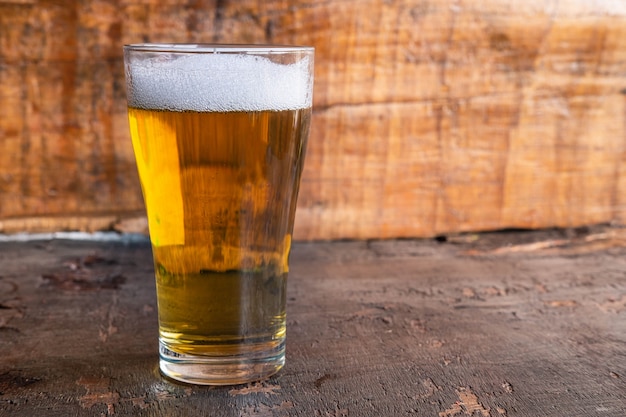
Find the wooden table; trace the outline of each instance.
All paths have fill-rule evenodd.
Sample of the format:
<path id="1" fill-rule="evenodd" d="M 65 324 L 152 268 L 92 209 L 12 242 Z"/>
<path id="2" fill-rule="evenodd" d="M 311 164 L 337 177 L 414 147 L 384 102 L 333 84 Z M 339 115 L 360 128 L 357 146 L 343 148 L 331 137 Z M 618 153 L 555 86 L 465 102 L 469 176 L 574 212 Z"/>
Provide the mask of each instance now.
<path id="1" fill-rule="evenodd" d="M 157 320 L 150 248 L 146 241 L 129 236 L 102 242 L 51 240 L 0 243 L 0 416 L 411 416 L 626 416 L 626 240 L 621 228 L 597 227 L 569 231 L 515 232 L 460 236 L 429 240 L 358 241 L 297 243 L 292 252 L 288 304 L 287 365 L 278 375 L 260 383 L 228 387 L 184 386 L 161 378 L 157 369 Z"/>

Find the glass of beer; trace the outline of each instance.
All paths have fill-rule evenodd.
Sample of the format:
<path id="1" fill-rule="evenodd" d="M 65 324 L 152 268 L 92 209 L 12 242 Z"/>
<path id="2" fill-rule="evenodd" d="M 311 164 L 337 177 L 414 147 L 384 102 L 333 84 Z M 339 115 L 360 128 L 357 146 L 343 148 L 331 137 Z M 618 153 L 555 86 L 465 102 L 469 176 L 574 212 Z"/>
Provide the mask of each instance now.
<path id="1" fill-rule="evenodd" d="M 281 369 L 285 360 L 286 311 L 286 287 L 296 203 L 311 118 L 314 51 L 312 47 L 266 45 L 159 44 L 124 45 L 124 57 L 130 132 L 146 208 L 154 262 L 158 307 L 160 368 L 163 374 L 177 380 L 197 384 L 218 385 L 235 384 L 264 379 Z"/>

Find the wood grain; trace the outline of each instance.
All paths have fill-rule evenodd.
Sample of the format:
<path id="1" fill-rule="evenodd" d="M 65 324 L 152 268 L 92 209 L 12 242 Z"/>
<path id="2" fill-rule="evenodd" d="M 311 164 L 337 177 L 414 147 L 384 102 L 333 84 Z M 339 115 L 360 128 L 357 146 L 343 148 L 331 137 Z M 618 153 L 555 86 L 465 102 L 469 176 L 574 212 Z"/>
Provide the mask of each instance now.
<path id="1" fill-rule="evenodd" d="M 307 44 L 317 47 L 313 122 L 294 237 L 301 240 L 343 238 L 410 237 L 507 228 L 564 227 L 626 221 L 626 151 L 626 7 L 611 0 L 528 1 L 514 7 L 507 1 L 416 0 L 254 1 L 195 0 L 186 2 L 147 0 L 88 1 L 0 0 L 0 169 L 0 232 L 121 228 L 144 210 L 128 135 L 120 45 L 132 42 L 265 42 Z"/>
<path id="2" fill-rule="evenodd" d="M 158 375 L 156 300 L 149 242 L 126 239 L 112 242 L 50 241 L 0 243 L 0 351 L 0 416 L 172 416 L 209 415 L 219 417 L 304 416 L 403 416 L 560 417 L 565 416 L 620 417 L 626 414 L 626 365 L 623 347 L 626 342 L 626 235 L 622 229 L 606 228 L 543 232 L 468 235 L 445 242 L 430 240 L 406 240 L 297 243 L 293 249 L 288 296 L 287 364 L 281 372 L 267 381 L 230 387 L 210 388 L 176 384 Z"/>

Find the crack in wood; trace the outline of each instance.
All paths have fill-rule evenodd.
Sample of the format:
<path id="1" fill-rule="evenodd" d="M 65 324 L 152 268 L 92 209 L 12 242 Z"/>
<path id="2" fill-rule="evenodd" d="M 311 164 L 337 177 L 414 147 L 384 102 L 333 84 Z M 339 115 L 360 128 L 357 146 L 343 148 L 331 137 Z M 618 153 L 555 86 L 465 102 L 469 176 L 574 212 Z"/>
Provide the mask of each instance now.
<path id="1" fill-rule="evenodd" d="M 618 297 L 610 297 L 603 302 L 597 305 L 602 311 L 610 313 L 616 313 L 614 314 L 620 313 L 626 311 L 626 294 L 622 294 Z"/>
<path id="2" fill-rule="evenodd" d="M 413 398 L 421 400 L 427 399 L 435 395 L 436 393 L 441 391 L 441 387 L 435 384 L 431 377 L 426 379 L 422 380 L 421 385 L 424 390 L 424 392 L 415 395 Z"/>
<path id="3" fill-rule="evenodd" d="M 116 391 L 109 390 L 110 378 L 82 377 L 75 383 L 85 388 L 86 392 L 87 393 L 77 399 L 82 408 L 89 409 L 96 405 L 101 404 L 106 405 L 107 415 L 115 415 L 115 406 L 120 402 L 120 394 Z"/>
<path id="4" fill-rule="evenodd" d="M 117 261 L 105 258 L 96 254 L 90 254 L 81 258 L 64 262 L 64 269 L 58 271 L 50 272 L 40 275 L 44 282 L 43 286 L 69 291 L 118 290 L 126 281 L 126 276 L 119 273 L 101 273 L 100 268 L 115 265 Z"/>
<path id="5" fill-rule="evenodd" d="M 326 373 L 314 381 L 314 386 L 318 389 L 327 381 L 335 379 L 338 375 L 327 373 Z"/>
<path id="6" fill-rule="evenodd" d="M 15 370 L 16 371 L 11 371 L 0 373 L 0 395 L 5 395 L 14 393 L 19 392 L 20 389 L 31 385 L 41 381 L 41 378 L 25 376 L 22 372 Z"/>
<path id="7" fill-rule="evenodd" d="M 478 397 L 467 387 L 460 387 L 456 390 L 459 397 L 459 401 L 455 402 L 451 407 L 439 413 L 439 417 L 451 417 L 464 414 L 471 416 L 475 413 L 478 413 L 484 417 L 490 417 L 490 409 L 485 407 L 478 401 Z"/>
<path id="8" fill-rule="evenodd" d="M 267 405 L 262 403 L 258 404 L 253 404 L 247 405 L 241 410 L 240 417 L 275 417 L 279 416 L 288 415 L 289 411 L 294 408 L 294 402 L 286 400 L 276 405 Z"/>
<path id="9" fill-rule="evenodd" d="M 4 279 L 0 275 L 0 297 L 4 297 L 8 296 L 11 298 L 0 298 L 0 330 L 4 331 L 19 332 L 18 328 L 9 325 L 9 322 L 16 318 L 24 318 L 24 311 L 22 299 L 17 294 L 19 287 L 15 282 Z"/>
<path id="10" fill-rule="evenodd" d="M 111 303 L 105 315 L 105 320 L 106 324 L 100 326 L 99 333 L 99 339 L 104 343 L 106 343 L 109 337 L 118 332 L 118 328 L 114 324 L 114 320 L 116 319 L 117 313 L 118 297 L 114 292 Z"/>
<path id="11" fill-rule="evenodd" d="M 271 385 L 265 382 L 255 382 L 247 385 L 241 388 L 234 388 L 228 391 L 231 396 L 255 394 L 276 395 L 281 388 L 280 385 Z"/>

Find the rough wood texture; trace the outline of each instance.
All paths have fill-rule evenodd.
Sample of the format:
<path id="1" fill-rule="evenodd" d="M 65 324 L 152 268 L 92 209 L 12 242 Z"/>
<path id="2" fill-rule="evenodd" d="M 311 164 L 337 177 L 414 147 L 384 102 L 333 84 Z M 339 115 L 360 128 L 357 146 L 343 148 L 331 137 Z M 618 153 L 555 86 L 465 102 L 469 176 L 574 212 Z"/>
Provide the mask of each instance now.
<path id="1" fill-rule="evenodd" d="M 147 41 L 180 42 L 265 42 L 311 44 L 317 48 L 314 120 L 296 227 L 297 239 L 429 236 L 451 232 L 519 227 L 569 226 L 626 220 L 626 7 L 623 2 L 608 0 L 531 0 L 518 4 L 506 0 L 464 1 L 460 0 L 268 1 L 195 0 L 186 2 L 154 0 L 81 1 L 33 0 L 0 0 L 0 200 L 0 231 L 120 228 L 118 221 L 139 216 L 143 207 L 127 132 L 121 51 L 122 43 Z"/>
<path id="2" fill-rule="evenodd" d="M 617 228 L 545 233 L 541 232 L 462 236 L 444 243 L 422 240 L 318 243 L 300 243 L 295 246 L 289 283 L 287 365 L 278 375 L 260 383 L 218 388 L 205 388 L 175 384 L 161 378 L 157 372 L 156 307 L 149 244 L 51 241 L 0 244 L 0 416 L 246 416 L 321 416 L 538 417 L 624 417 L 626 410 L 626 234 Z"/>

